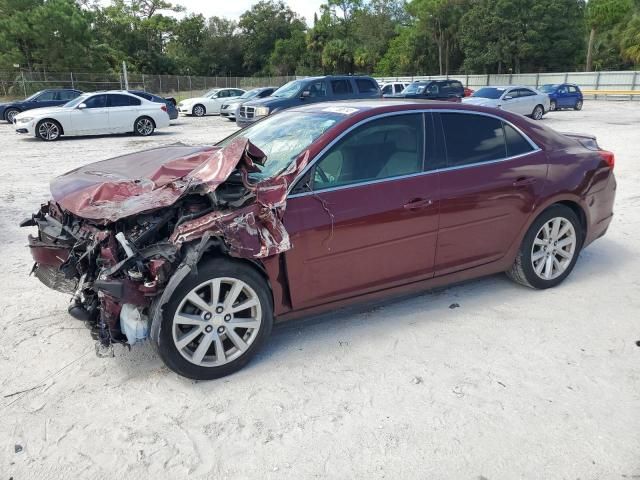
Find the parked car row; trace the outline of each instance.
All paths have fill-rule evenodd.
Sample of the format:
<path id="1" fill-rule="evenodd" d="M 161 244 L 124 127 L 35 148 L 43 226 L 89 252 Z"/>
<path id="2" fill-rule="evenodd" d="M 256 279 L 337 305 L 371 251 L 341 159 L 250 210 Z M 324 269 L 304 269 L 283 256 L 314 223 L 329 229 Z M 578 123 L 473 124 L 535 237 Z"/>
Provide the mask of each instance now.
<path id="1" fill-rule="evenodd" d="M 583 97 L 578 85 L 565 83 L 544 85 L 538 90 L 525 86 L 489 86 L 473 91 L 456 79 L 436 80 L 420 80 L 412 82 L 390 82 L 381 86 L 370 76 L 314 76 L 295 80 L 280 87 L 262 87 L 246 91 L 239 88 L 215 88 L 198 97 L 185 99 L 176 104 L 175 99 L 161 97 L 148 92 L 136 90 L 85 93 L 74 89 L 53 89 L 40 91 L 24 100 L 0 104 L 0 118 L 15 124 L 17 132 L 32 135 L 50 142 L 64 136 L 131 132 L 141 135 L 149 135 L 178 117 L 180 113 L 193 116 L 220 115 L 244 127 L 275 113 L 290 108 L 318 102 L 380 98 L 461 102 L 506 110 L 540 120 L 547 112 L 568 108 L 579 110 L 583 107 Z"/>

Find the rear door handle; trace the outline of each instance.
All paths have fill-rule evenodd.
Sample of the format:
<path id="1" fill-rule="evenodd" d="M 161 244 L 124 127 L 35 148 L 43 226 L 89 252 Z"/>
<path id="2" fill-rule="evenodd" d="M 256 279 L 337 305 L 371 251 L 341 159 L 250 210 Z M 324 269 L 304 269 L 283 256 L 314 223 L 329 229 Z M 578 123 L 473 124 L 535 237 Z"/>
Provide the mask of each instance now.
<path id="1" fill-rule="evenodd" d="M 407 210 L 415 210 L 428 207 L 432 205 L 432 200 L 428 199 L 419 198 L 415 198 L 406 203 L 403 207 Z"/>
<path id="2" fill-rule="evenodd" d="M 513 187 L 527 186 L 535 183 L 537 179 L 534 177 L 518 177 L 513 183 Z"/>

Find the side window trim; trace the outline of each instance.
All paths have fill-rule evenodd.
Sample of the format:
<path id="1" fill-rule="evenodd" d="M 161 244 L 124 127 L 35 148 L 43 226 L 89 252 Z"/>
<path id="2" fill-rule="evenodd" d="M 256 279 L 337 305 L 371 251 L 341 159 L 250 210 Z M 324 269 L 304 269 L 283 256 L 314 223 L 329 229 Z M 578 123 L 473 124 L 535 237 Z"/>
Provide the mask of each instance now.
<path id="1" fill-rule="evenodd" d="M 439 123 L 442 128 L 438 113 L 457 113 L 471 115 L 477 115 L 495 118 L 510 126 L 517 132 L 530 144 L 533 149 L 525 154 L 517 155 L 489 162 L 485 162 L 452 167 L 448 167 L 444 166 L 433 170 L 424 170 L 420 172 L 403 176 L 371 181 L 370 183 L 377 183 L 402 179 L 414 176 L 429 175 L 456 169 L 473 168 L 477 166 L 500 162 L 509 161 L 513 159 L 538 152 L 542 150 L 537 144 L 516 125 L 498 116 L 489 113 L 448 109 L 439 109 L 435 110 L 426 109 L 422 110 L 408 110 L 397 112 L 385 113 L 364 119 L 348 128 L 335 138 L 310 160 L 308 164 L 291 184 L 287 193 L 287 198 L 294 198 L 309 195 L 316 195 L 322 192 L 327 192 L 333 189 L 329 189 L 316 192 L 310 190 L 304 191 L 299 191 L 301 184 L 325 153 L 350 132 L 358 127 L 374 120 L 389 116 L 416 113 L 431 114 L 433 119 L 435 129 L 437 129 Z M 349 188 L 364 185 L 361 183 L 335 187 L 335 189 L 340 189 Z M 440 129 L 439 141 L 444 142 L 444 132 Z M 295 190 L 299 190 L 295 193 L 291 193 Z M 427 155 L 424 151 L 422 155 Z"/>

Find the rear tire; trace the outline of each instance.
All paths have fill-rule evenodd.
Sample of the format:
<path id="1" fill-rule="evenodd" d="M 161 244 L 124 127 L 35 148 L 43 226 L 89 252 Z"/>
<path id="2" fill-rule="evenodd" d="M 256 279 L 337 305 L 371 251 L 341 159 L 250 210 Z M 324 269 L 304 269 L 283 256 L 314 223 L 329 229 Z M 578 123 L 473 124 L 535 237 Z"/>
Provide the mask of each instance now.
<path id="1" fill-rule="evenodd" d="M 204 106 L 200 104 L 198 104 L 193 107 L 192 112 L 194 116 L 201 117 L 205 115 L 206 114 L 206 110 Z"/>
<path id="2" fill-rule="evenodd" d="M 269 287 L 260 273 L 248 264 L 225 257 L 216 257 L 198 265 L 197 274 L 185 278 L 172 295 L 164 309 L 158 342 L 158 350 L 162 359 L 169 368 L 180 375 L 197 380 L 211 380 L 231 374 L 244 367 L 261 347 L 270 335 L 273 324 L 273 305 Z"/>
<path id="3" fill-rule="evenodd" d="M 544 114 L 544 109 L 542 105 L 537 105 L 534 109 L 531 115 L 531 117 L 535 120 L 541 120 Z"/>
<path id="4" fill-rule="evenodd" d="M 584 233 L 580 222 L 573 210 L 563 205 L 552 205 L 535 220 L 527 232 L 514 262 L 510 270 L 506 272 L 507 276 L 514 281 L 530 288 L 541 289 L 551 288 L 562 282 L 572 271 L 577 260 L 584 238 Z"/>
<path id="5" fill-rule="evenodd" d="M 18 109 L 14 108 L 10 108 L 6 110 L 4 115 L 5 119 L 8 123 L 12 124 L 13 122 L 14 117 L 20 113 L 22 112 Z"/>
<path id="6" fill-rule="evenodd" d="M 37 138 L 46 141 L 55 141 L 59 139 L 63 132 L 60 123 L 54 120 L 50 119 L 44 119 L 37 124 L 35 133 Z"/>
<path id="7" fill-rule="evenodd" d="M 578 100 L 575 105 L 574 108 L 574 110 L 579 111 L 583 108 L 583 102 L 582 100 Z"/>
<path id="8" fill-rule="evenodd" d="M 149 117 L 144 116 L 137 119 L 134 124 L 134 133 L 139 136 L 149 136 L 153 134 L 155 130 L 155 124 L 153 120 Z"/>
<path id="9" fill-rule="evenodd" d="M 553 99 L 550 103 L 550 111 L 556 111 L 557 109 L 557 102 L 554 100 Z"/>

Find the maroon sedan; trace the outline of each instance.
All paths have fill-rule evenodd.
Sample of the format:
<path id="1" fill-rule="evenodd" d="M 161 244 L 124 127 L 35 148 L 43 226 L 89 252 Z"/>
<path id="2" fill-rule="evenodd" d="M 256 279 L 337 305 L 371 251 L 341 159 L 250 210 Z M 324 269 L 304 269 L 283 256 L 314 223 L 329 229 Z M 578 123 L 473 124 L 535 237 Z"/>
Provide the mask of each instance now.
<path id="1" fill-rule="evenodd" d="M 169 146 L 86 165 L 51 181 L 52 200 L 22 225 L 38 227 L 37 235 L 28 237 L 36 276 L 51 288 L 71 293 L 70 315 L 86 322 L 97 341 L 98 353 L 109 353 L 113 342 L 134 343 L 150 336 L 166 365 L 183 376 L 204 380 L 219 377 L 240 369 L 265 342 L 275 321 L 501 272 L 521 284 L 538 289 L 554 287 L 571 273 L 581 249 L 605 233 L 611 220 L 616 187 L 613 154 L 600 149 L 592 136 L 558 133 L 537 122 L 504 111 L 457 104 L 388 100 L 316 104 L 280 112 L 240 131 L 212 147 Z"/>

